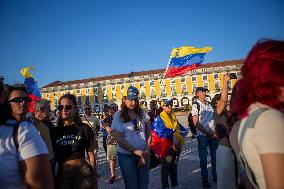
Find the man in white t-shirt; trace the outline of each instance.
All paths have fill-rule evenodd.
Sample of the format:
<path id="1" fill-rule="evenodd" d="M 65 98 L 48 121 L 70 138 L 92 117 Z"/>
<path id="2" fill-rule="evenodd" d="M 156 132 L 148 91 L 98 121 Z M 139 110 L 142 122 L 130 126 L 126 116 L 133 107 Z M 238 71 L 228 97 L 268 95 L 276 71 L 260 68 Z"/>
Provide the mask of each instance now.
<path id="1" fill-rule="evenodd" d="M 82 118 L 81 117 L 83 123 L 85 123 L 91 127 L 95 133 L 97 136 L 97 134 L 100 129 L 100 121 L 96 116 L 92 114 L 92 110 L 91 105 L 88 104 L 84 106 L 85 113 Z"/>
<path id="2" fill-rule="evenodd" d="M 207 147 L 209 147 L 210 151 L 212 170 L 213 181 L 215 182 L 217 181 L 216 166 L 216 152 L 218 145 L 218 141 L 214 131 L 214 120 L 213 116 L 214 110 L 210 104 L 210 103 L 205 100 L 206 94 L 207 89 L 200 87 L 196 87 L 196 96 L 198 97 L 197 101 L 193 103 L 192 108 L 192 117 L 194 125 L 197 129 L 197 133 L 198 149 L 199 153 L 200 163 L 202 182 L 204 188 L 209 188 L 210 186 L 208 181 L 207 158 Z"/>
<path id="3" fill-rule="evenodd" d="M 96 147 L 94 152 L 95 156 L 97 155 L 98 143 L 98 133 L 100 129 L 100 121 L 96 116 L 92 114 L 92 110 L 91 105 L 87 104 L 84 107 L 85 113 L 81 118 L 82 122 L 90 126 L 94 132 L 95 138 L 94 136 L 95 140 L 95 145 Z M 98 173 L 97 174 L 98 176 Z"/>

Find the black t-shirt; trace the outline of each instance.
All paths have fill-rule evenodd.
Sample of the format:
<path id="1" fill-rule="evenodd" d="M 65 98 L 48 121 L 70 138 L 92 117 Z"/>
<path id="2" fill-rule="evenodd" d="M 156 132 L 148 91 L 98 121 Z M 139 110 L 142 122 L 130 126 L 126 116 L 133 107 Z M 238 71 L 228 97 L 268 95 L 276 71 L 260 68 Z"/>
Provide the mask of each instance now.
<path id="1" fill-rule="evenodd" d="M 225 112 L 224 112 L 220 115 L 217 114 L 216 109 L 214 112 L 214 119 L 216 127 L 215 128 L 216 133 L 219 139 L 221 139 L 225 137 L 227 138 L 229 137 L 228 134 L 226 127 L 227 127 L 227 121 L 226 123 L 227 117 Z"/>
<path id="2" fill-rule="evenodd" d="M 81 125 L 76 125 L 62 126 L 56 127 L 52 130 L 51 135 L 54 153 L 58 162 L 60 163 L 68 160 L 72 160 L 82 158 L 86 157 L 85 156 L 85 151 L 93 151 L 95 148 L 94 138 L 94 134 L 91 128 L 87 125 L 83 123 L 79 124 Z"/>

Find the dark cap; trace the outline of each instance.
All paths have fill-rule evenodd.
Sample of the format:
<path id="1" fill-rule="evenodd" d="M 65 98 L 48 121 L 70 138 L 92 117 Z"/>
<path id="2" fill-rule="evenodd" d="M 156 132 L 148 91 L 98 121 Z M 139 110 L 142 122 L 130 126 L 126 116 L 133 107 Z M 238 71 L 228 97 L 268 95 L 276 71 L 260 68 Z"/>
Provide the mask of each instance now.
<path id="1" fill-rule="evenodd" d="M 131 100 L 139 98 L 138 97 L 139 92 L 138 89 L 132 86 L 130 86 L 127 91 L 127 99 Z"/>
<path id="2" fill-rule="evenodd" d="M 114 103 L 110 104 L 109 107 L 110 109 L 114 109 L 117 110 L 118 109 L 118 105 Z"/>
<path id="3" fill-rule="evenodd" d="M 200 92 L 200 91 L 203 92 L 209 91 L 209 90 L 203 87 L 197 87 L 195 91 L 195 93 Z"/>
<path id="4" fill-rule="evenodd" d="M 172 100 L 168 99 L 162 99 L 161 104 L 161 106 L 163 106 L 167 105 L 172 104 Z"/>

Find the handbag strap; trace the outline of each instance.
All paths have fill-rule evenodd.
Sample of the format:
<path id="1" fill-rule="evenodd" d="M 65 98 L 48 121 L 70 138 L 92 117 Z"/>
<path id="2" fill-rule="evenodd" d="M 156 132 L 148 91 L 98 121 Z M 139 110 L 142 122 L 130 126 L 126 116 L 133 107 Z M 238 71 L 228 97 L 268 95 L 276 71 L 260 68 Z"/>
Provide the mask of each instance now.
<path id="1" fill-rule="evenodd" d="M 239 158 L 243 167 L 245 168 L 246 172 L 247 175 L 250 181 L 254 188 L 259 188 L 254 174 L 247 161 L 243 152 L 243 142 L 245 134 L 248 129 L 252 129 L 255 127 L 255 123 L 258 118 L 262 113 L 268 109 L 269 108 L 261 108 L 251 114 L 245 122 L 245 123 L 242 129 L 241 130 L 240 136 L 238 140 L 240 149 L 239 154 Z"/>
<path id="2" fill-rule="evenodd" d="M 13 127 L 13 131 L 12 134 L 13 140 L 17 151 L 18 153 L 19 145 L 18 136 L 18 132 L 19 124 L 21 123 L 17 122 L 16 123 Z"/>

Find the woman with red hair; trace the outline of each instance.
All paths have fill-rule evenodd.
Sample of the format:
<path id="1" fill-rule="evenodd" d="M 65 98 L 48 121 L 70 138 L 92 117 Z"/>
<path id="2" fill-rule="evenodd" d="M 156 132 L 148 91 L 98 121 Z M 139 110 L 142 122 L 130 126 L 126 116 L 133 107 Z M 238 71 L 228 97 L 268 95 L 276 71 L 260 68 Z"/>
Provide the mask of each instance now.
<path id="1" fill-rule="evenodd" d="M 238 141 L 240 145 L 240 150 L 239 157 L 246 169 L 246 172 L 252 184 L 258 188 L 268 188 L 272 189 L 284 188 L 284 178 L 283 180 L 284 170 L 284 110 L 283 106 L 284 102 L 284 41 L 268 40 L 264 40 L 258 42 L 251 50 L 242 68 L 241 72 L 243 77 L 239 82 L 234 95 L 231 106 L 233 112 L 236 112 L 241 120 L 238 135 Z"/>

